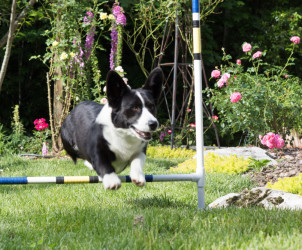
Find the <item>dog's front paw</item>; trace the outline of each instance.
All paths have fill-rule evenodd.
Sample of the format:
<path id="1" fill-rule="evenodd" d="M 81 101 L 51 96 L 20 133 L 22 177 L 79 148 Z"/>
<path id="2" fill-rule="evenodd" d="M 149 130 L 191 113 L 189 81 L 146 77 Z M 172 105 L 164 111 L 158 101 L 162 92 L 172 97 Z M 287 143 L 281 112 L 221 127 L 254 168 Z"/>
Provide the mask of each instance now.
<path id="1" fill-rule="evenodd" d="M 105 174 L 102 180 L 103 184 L 105 189 L 115 190 L 120 188 L 121 186 L 121 181 L 114 171 L 113 173 L 109 174 Z"/>
<path id="2" fill-rule="evenodd" d="M 144 186 L 146 182 L 145 177 L 146 176 L 140 173 L 130 173 L 130 177 L 133 183 L 137 185 L 138 186 Z"/>

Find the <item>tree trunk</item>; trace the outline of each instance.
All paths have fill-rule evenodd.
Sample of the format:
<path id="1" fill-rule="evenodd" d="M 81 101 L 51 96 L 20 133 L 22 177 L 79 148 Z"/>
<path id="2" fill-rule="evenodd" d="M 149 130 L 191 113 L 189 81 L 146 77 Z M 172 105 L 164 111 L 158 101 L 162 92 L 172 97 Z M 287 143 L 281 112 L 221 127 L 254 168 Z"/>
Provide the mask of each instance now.
<path id="1" fill-rule="evenodd" d="M 28 4 L 22 11 L 19 15 L 15 21 L 14 19 L 13 26 L 13 32 L 20 26 L 20 24 L 25 17 L 28 13 L 30 9 L 36 2 L 36 0 L 30 0 Z M 2 48 L 7 42 L 7 40 L 9 32 L 7 32 L 0 40 L 0 48 Z M 14 34 L 13 33 L 13 38 L 12 39 L 14 38 Z"/>
<path id="2" fill-rule="evenodd" d="M 59 131 L 58 130 L 60 129 L 62 121 L 63 107 L 63 103 L 62 103 L 64 95 L 63 81 L 61 68 L 56 68 L 55 73 L 56 78 L 59 80 L 55 80 L 54 86 L 53 107 L 53 116 L 55 132 L 57 138 L 55 138 L 57 146 L 56 144 L 53 148 L 58 151 L 56 153 L 60 152 L 62 149 L 62 143 Z M 58 55 L 56 55 L 54 60 L 58 60 Z"/>
<path id="3" fill-rule="evenodd" d="M 6 49 L 4 58 L 3 60 L 1 69 L 0 74 L 0 92 L 1 94 L 1 90 L 5 75 L 6 75 L 6 72 L 10 56 L 13 39 L 14 27 L 14 23 L 16 12 L 16 0 L 13 0 L 11 10 L 10 24 L 8 36 Z"/>

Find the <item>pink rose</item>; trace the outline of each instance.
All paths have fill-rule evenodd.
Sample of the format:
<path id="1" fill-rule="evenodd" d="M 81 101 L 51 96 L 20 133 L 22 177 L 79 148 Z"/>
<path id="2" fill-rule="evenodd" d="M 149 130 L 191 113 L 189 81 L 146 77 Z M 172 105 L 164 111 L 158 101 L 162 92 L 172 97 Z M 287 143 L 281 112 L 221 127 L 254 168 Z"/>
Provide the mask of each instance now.
<path id="1" fill-rule="evenodd" d="M 172 130 L 168 130 L 168 134 L 171 134 L 172 132 Z"/>
<path id="2" fill-rule="evenodd" d="M 244 43 L 242 47 L 244 53 L 245 51 L 245 53 L 251 50 L 252 48 L 251 44 L 247 43 Z"/>
<path id="3" fill-rule="evenodd" d="M 279 149 L 283 147 L 284 145 L 284 141 L 280 136 L 279 134 L 275 134 L 271 132 L 268 132 L 264 137 L 260 135 L 259 134 L 259 139 L 260 139 L 262 144 L 270 148 L 270 149 L 277 148 Z"/>
<path id="4" fill-rule="evenodd" d="M 211 77 L 214 78 L 219 78 L 221 74 L 222 73 L 218 70 L 213 70 L 211 73 Z"/>
<path id="5" fill-rule="evenodd" d="M 279 149 L 283 147 L 284 145 L 284 140 L 281 138 L 279 138 L 276 143 L 276 148 Z"/>
<path id="6" fill-rule="evenodd" d="M 294 43 L 295 44 L 299 44 L 300 42 L 300 37 L 298 36 L 294 36 L 290 38 L 290 41 Z"/>
<path id="7" fill-rule="evenodd" d="M 222 88 L 226 82 L 225 80 L 221 78 L 222 79 L 219 79 L 217 83 L 218 87 Z"/>
<path id="8" fill-rule="evenodd" d="M 265 137 L 266 137 L 266 146 L 267 146 L 272 149 L 275 148 L 275 136 L 277 136 L 273 133 L 272 132 L 268 133 Z"/>
<path id="9" fill-rule="evenodd" d="M 241 60 L 239 59 L 237 59 L 236 62 L 238 65 L 241 65 Z"/>
<path id="10" fill-rule="evenodd" d="M 288 78 L 288 75 L 287 74 L 283 77 Z"/>
<path id="11" fill-rule="evenodd" d="M 190 123 L 190 126 L 194 128 L 196 127 L 196 124 L 194 123 Z"/>
<path id="12" fill-rule="evenodd" d="M 252 55 L 252 56 L 254 59 L 257 58 L 261 57 L 262 53 L 261 51 L 257 51 L 257 52 Z"/>
<path id="13" fill-rule="evenodd" d="M 221 78 L 221 79 L 225 80 L 226 83 L 229 78 L 230 78 L 230 74 L 228 73 L 224 73 Z"/>
<path id="14" fill-rule="evenodd" d="M 239 102 L 237 101 L 241 100 L 242 97 L 240 93 L 238 92 L 234 92 L 230 97 L 231 102 L 234 103 Z"/>
<path id="15" fill-rule="evenodd" d="M 214 115 L 213 114 L 212 119 L 214 119 L 216 122 L 218 120 L 218 116 Z"/>
<path id="16" fill-rule="evenodd" d="M 189 108 L 187 108 L 187 112 L 191 112 L 191 109 Z"/>

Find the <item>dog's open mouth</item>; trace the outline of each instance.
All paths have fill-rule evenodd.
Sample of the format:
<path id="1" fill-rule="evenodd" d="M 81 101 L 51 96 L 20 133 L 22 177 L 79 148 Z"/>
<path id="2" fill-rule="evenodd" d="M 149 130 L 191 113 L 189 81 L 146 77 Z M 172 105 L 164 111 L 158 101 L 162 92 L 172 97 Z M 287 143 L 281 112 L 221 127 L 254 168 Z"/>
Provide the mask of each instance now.
<path id="1" fill-rule="evenodd" d="M 150 140 L 152 139 L 152 135 L 151 132 L 147 132 L 141 131 L 136 128 L 133 126 L 131 126 L 132 130 L 135 132 L 138 137 L 144 140 Z"/>

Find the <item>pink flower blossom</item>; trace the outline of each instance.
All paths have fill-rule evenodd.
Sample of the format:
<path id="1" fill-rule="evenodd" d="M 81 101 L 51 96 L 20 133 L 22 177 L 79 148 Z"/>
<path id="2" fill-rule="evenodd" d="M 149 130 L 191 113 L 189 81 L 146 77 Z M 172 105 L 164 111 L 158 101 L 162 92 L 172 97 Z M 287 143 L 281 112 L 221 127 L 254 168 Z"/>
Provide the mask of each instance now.
<path id="1" fill-rule="evenodd" d="M 167 134 L 165 132 L 161 132 L 160 137 L 160 141 L 163 141 L 165 137 Z"/>
<path id="2" fill-rule="evenodd" d="M 168 134 L 171 134 L 172 132 L 172 130 L 168 130 Z"/>
<path id="3" fill-rule="evenodd" d="M 34 122 L 35 128 L 38 130 L 42 130 L 48 128 L 49 125 L 44 121 L 47 121 L 43 118 L 39 119 L 36 119 Z"/>
<path id="4" fill-rule="evenodd" d="M 225 80 L 221 78 L 221 79 L 218 80 L 217 84 L 219 88 L 222 88 L 226 82 Z"/>
<path id="5" fill-rule="evenodd" d="M 113 5 L 112 12 L 116 19 L 116 24 L 124 26 L 126 25 L 126 16 L 124 15 L 124 11 L 122 7 L 119 6 L 119 3 L 114 3 Z"/>
<path id="6" fill-rule="evenodd" d="M 241 65 L 241 60 L 239 59 L 237 59 L 236 62 L 238 65 Z"/>
<path id="7" fill-rule="evenodd" d="M 230 97 L 231 102 L 234 103 L 239 102 L 237 101 L 241 100 L 242 97 L 240 93 L 238 92 L 234 92 Z"/>
<path id="8" fill-rule="evenodd" d="M 251 56 L 255 59 L 261 57 L 262 53 L 261 51 L 258 51 Z"/>
<path id="9" fill-rule="evenodd" d="M 222 73 L 218 70 L 213 70 L 211 73 L 211 77 L 215 78 L 219 78 L 221 74 Z"/>
<path id="10" fill-rule="evenodd" d="M 217 121 L 218 120 L 218 116 L 214 115 L 212 117 L 213 120 Z"/>
<path id="11" fill-rule="evenodd" d="M 191 109 L 189 108 L 187 108 L 187 112 L 191 112 Z"/>
<path id="12" fill-rule="evenodd" d="M 88 12 L 86 12 L 87 15 L 92 18 L 93 16 L 93 14 L 90 9 Z"/>
<path id="13" fill-rule="evenodd" d="M 283 77 L 288 78 L 288 75 L 287 74 Z"/>
<path id="14" fill-rule="evenodd" d="M 226 83 L 230 77 L 230 74 L 228 73 L 224 73 L 221 78 L 221 79 L 225 80 Z"/>
<path id="15" fill-rule="evenodd" d="M 284 141 L 280 136 L 279 134 L 275 134 L 271 132 L 270 132 L 265 135 L 266 136 L 259 135 L 259 139 L 260 139 L 262 144 L 270 148 L 270 149 L 277 148 L 282 148 L 284 145 Z"/>
<path id="16" fill-rule="evenodd" d="M 290 41 L 294 43 L 295 44 L 299 44 L 300 42 L 300 37 L 298 36 L 294 36 L 290 38 Z"/>
<path id="17" fill-rule="evenodd" d="M 194 128 L 196 127 L 196 124 L 194 123 L 190 123 L 190 126 Z"/>
<path id="18" fill-rule="evenodd" d="M 251 50 L 252 48 L 251 44 L 247 43 L 244 43 L 242 47 L 244 53 L 245 51 L 245 53 Z"/>

